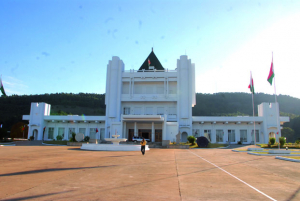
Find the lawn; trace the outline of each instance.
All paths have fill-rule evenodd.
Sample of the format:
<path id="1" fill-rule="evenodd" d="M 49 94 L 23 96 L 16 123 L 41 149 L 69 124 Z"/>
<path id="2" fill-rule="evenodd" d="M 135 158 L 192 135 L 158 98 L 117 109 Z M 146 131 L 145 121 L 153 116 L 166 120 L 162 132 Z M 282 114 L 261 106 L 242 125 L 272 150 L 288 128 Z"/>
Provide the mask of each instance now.
<path id="1" fill-rule="evenodd" d="M 300 160 L 300 156 L 288 156 L 290 157 L 284 156 L 284 158 L 288 158 L 293 159 Z"/>

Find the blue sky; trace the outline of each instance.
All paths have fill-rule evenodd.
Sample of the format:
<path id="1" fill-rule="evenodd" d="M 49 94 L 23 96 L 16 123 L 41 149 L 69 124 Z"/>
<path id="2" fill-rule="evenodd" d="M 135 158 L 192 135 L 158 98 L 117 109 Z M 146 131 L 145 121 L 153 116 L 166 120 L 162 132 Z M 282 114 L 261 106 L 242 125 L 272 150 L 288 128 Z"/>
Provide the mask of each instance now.
<path id="1" fill-rule="evenodd" d="M 164 68 L 175 69 L 177 60 L 182 55 L 188 55 L 196 67 L 196 92 L 203 93 L 230 92 L 249 92 L 248 88 L 251 70 L 254 78 L 255 91 L 264 93 L 273 94 L 274 88 L 269 85 L 267 81 L 273 50 L 277 94 L 284 94 L 300 98 L 298 79 L 300 63 L 300 1 L 274 0 L 200 1 L 150 1 L 52 0 L 1 0 L 0 6 L 0 71 L 4 87 L 8 95 L 15 94 L 22 95 L 52 93 L 105 93 L 106 68 L 109 60 L 114 56 L 118 56 L 124 61 L 126 70 L 139 68 L 151 51 L 152 46 Z"/>

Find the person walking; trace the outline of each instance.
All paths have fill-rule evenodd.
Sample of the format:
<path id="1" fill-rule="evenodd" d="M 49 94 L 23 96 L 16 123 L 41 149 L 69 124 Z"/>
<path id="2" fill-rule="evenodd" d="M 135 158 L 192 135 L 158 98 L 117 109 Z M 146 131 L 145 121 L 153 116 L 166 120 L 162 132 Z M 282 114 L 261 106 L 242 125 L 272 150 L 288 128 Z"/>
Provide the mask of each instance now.
<path id="1" fill-rule="evenodd" d="M 140 141 L 141 147 L 141 151 L 144 156 L 145 153 L 145 149 L 146 143 L 147 143 L 145 139 L 143 138 L 141 142 Z"/>

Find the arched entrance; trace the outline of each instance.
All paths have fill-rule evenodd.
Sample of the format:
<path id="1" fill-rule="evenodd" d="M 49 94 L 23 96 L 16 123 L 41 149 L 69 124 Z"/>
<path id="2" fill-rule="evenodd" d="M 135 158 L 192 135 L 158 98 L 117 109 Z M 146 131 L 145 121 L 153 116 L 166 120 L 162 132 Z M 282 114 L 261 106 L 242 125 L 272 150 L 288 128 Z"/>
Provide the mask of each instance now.
<path id="1" fill-rule="evenodd" d="M 188 136 L 187 132 L 182 132 L 181 137 L 181 142 L 187 142 L 187 138 Z"/>
<path id="2" fill-rule="evenodd" d="M 276 138 L 275 133 L 274 132 L 270 132 L 269 134 L 269 138 L 274 137 L 272 138 Z"/>
<path id="3" fill-rule="evenodd" d="M 32 136 L 34 136 L 34 140 L 37 140 L 38 138 L 38 131 L 39 130 L 35 129 L 34 128 Z"/>

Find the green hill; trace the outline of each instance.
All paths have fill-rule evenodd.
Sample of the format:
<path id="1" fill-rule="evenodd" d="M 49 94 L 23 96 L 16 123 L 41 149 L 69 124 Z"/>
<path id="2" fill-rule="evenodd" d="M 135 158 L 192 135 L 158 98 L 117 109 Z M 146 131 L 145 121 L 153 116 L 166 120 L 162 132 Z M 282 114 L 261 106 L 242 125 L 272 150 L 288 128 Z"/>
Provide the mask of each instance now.
<path id="1" fill-rule="evenodd" d="M 81 114 L 88 115 L 105 115 L 105 94 L 95 94 L 81 93 L 77 94 L 67 93 L 58 93 L 54 94 L 32 95 L 25 95 L 21 96 L 15 95 L 0 98 L 0 124 L 3 124 L 3 128 L 10 130 L 12 125 L 22 120 L 22 115 L 26 115 L 30 113 L 30 108 L 31 102 L 45 102 L 51 104 L 51 115 Z M 226 93 L 206 94 L 196 93 L 196 104 L 192 111 L 194 116 L 230 116 L 243 115 L 252 116 L 252 98 L 250 93 Z M 289 126 L 295 130 L 295 133 L 299 133 L 300 138 L 300 128 L 297 128 L 300 122 L 300 99 L 285 95 L 279 95 L 277 99 L 280 105 L 280 111 L 281 115 L 290 116 L 291 118 L 291 122 L 284 125 Z M 263 102 L 275 102 L 274 95 L 269 95 L 260 93 L 254 95 L 255 108 L 255 112 L 257 116 L 257 105 Z"/>

